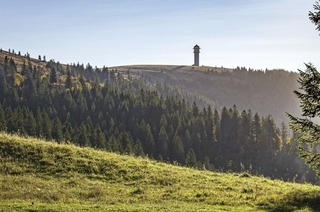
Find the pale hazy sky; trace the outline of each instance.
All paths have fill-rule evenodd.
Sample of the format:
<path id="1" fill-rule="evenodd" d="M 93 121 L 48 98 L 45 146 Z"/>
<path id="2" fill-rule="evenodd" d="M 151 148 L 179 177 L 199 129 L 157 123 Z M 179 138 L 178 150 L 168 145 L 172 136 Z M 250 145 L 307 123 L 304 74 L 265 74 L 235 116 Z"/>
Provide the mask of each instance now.
<path id="1" fill-rule="evenodd" d="M 201 47 L 200 60 L 200 65 L 221 66 L 232 68 L 243 66 L 258 69 L 282 68 L 295 72 L 298 68 L 304 69 L 303 62 L 313 62 L 320 70 L 320 32 L 315 31 L 315 26 L 308 20 L 308 11 L 312 10 L 315 0 L 148 0 L 58 0 L 51 1 L 40 0 L 0 0 L 1 21 L 0 34 L 0 47 L 6 50 L 10 48 L 23 53 L 29 52 L 31 56 L 46 55 L 47 60 L 52 58 L 63 63 L 82 63 L 100 67 L 105 66 L 140 64 L 166 64 L 189 65 L 193 64 L 193 47 L 196 43 Z"/>

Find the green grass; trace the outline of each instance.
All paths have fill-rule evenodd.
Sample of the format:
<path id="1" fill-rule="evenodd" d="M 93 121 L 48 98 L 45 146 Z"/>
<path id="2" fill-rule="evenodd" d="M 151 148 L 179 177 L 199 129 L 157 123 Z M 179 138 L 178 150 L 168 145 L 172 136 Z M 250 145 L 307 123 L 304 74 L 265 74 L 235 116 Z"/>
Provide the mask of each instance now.
<path id="1" fill-rule="evenodd" d="M 69 145 L 64 145 L 28 138 L 23 138 L 0 133 L 0 211 L 202 211 L 320 211 L 320 188 L 309 184 L 300 184 L 290 183 L 253 176 L 244 173 L 240 174 L 232 173 L 218 173 L 175 166 L 139 157 L 126 156 Z"/>

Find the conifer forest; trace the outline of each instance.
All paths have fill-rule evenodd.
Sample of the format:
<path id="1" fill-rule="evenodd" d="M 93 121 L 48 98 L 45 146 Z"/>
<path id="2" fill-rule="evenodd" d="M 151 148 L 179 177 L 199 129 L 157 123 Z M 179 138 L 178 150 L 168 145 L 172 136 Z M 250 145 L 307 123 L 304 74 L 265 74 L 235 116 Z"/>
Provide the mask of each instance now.
<path id="1" fill-rule="evenodd" d="M 71 143 L 78 146 L 95 148 L 129 155 L 144 156 L 157 160 L 202 169 L 229 172 L 247 172 L 272 178 L 302 182 L 318 183 L 315 173 L 309 169 L 298 155 L 295 135 L 288 128 L 286 123 L 277 124 L 271 115 L 264 116 L 249 110 L 239 110 L 237 106 L 216 108 L 209 105 L 201 107 L 195 102 L 191 102 L 175 95 L 170 95 L 169 87 L 163 86 L 161 92 L 153 87 L 142 78 L 131 77 L 129 71 L 125 73 L 105 67 L 101 68 L 93 68 L 90 64 L 86 66 L 78 64 L 64 65 L 52 60 L 46 63 L 45 58 L 32 59 L 28 56 L 24 57 L 23 62 L 18 63 L 14 60 L 16 53 L 7 52 L 0 65 L 0 131 L 51 140 L 61 143 Z M 240 72 L 248 75 L 248 70 Z"/>

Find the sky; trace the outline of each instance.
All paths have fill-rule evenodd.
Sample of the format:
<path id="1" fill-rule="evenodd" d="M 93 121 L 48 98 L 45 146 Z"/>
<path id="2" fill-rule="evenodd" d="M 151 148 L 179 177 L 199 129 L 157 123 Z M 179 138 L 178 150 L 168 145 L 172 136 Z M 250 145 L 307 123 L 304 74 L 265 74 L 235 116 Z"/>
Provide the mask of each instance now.
<path id="1" fill-rule="evenodd" d="M 304 63 L 312 63 L 320 69 L 320 35 L 308 18 L 308 12 L 313 10 L 314 0 L 155 0 L 57 0 L 53 1 L 33 0 L 0 0 L 0 8 L 2 20 L 0 30 L 0 48 L 6 50 L 13 49 L 24 54 L 28 52 L 32 58 L 45 55 L 47 60 L 52 59 L 61 63 L 81 63 L 99 67 L 124 65 L 145 64 L 193 65 L 193 45 L 200 45 L 200 65 L 234 68 L 238 66 L 256 69 L 274 69 L 279 68 L 291 71 L 304 70 Z"/>

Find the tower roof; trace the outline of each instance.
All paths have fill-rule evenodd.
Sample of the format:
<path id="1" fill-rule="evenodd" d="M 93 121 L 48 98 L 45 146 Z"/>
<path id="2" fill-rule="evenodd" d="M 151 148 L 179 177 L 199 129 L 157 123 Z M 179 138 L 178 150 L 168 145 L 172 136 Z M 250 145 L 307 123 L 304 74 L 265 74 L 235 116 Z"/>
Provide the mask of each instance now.
<path id="1" fill-rule="evenodd" d="M 199 49 L 201 48 L 196 44 L 194 47 L 195 50 L 196 48 Z"/>

